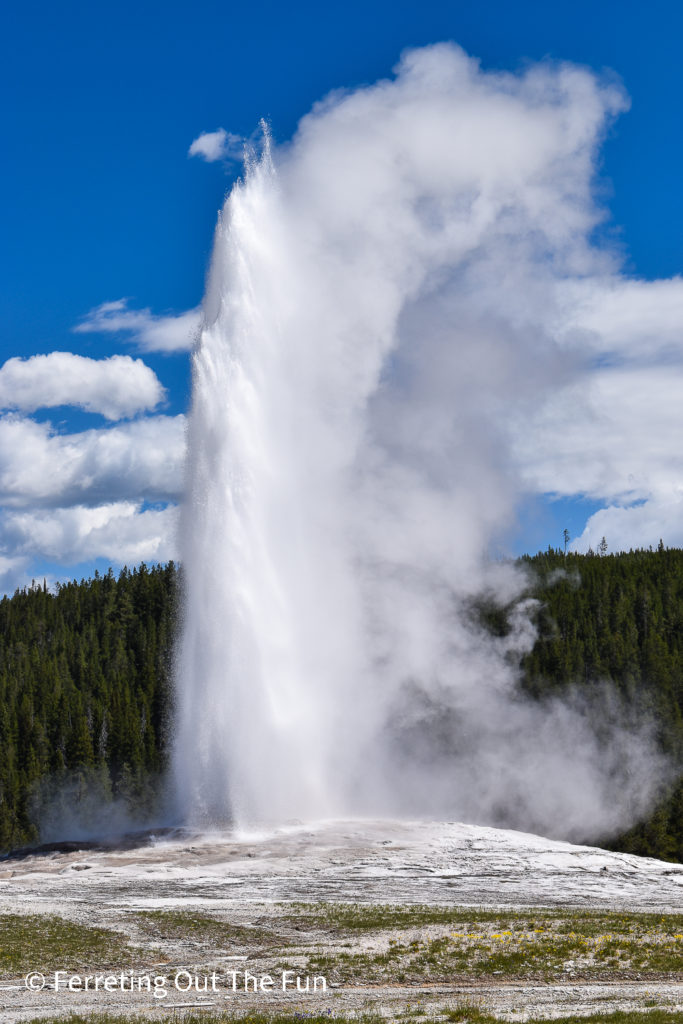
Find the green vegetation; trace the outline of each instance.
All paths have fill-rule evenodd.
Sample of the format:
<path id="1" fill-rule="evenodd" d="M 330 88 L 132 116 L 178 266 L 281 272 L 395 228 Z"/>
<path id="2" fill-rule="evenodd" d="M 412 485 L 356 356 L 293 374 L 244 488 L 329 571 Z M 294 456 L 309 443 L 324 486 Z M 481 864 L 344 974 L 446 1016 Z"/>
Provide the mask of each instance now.
<path id="1" fill-rule="evenodd" d="M 676 936 L 683 932 L 683 914 L 673 914 L 540 908 L 536 910 L 492 909 L 422 905 L 357 904 L 315 902 L 279 904 L 282 914 L 279 920 L 295 922 L 302 930 L 309 931 L 313 929 L 345 933 L 412 929 L 433 925 L 457 926 L 462 925 L 493 926 L 494 932 L 515 928 L 529 931 L 552 928 L 559 932 L 576 932 L 588 937 L 610 932 L 641 934 L 646 931 L 656 931 L 666 936 Z"/>
<path id="2" fill-rule="evenodd" d="M 270 1014 L 247 1012 L 242 1016 L 229 1011 L 217 1014 L 212 1012 L 173 1014 L 172 1020 L 182 1020 L 182 1024 L 301 1024 L 302 1019 L 312 1024 L 329 1024 L 330 1020 L 345 1024 L 386 1024 L 386 1018 L 380 1014 L 363 1015 L 350 1017 L 327 1013 L 304 1012 L 281 1014 Z M 63 1016 L 49 1019 L 44 1017 L 27 1022 L 29 1024 L 140 1024 L 141 1018 L 140 1014 L 123 1015 L 97 1014 L 90 1016 L 75 1015 Z M 661 1020 L 652 1018 L 651 1024 L 680 1024 L 678 1015 L 669 1014 Z M 614 1024 L 632 1024 L 630 1019 L 616 1022 Z M 643 1015 L 641 1013 L 637 1024 L 641 1024 Z M 651 1021 L 650 1014 L 646 1014 L 647 1023 Z M 591 1024 L 593 1018 L 582 1018 Z"/>
<path id="3" fill-rule="evenodd" d="M 636 1010 L 621 1011 L 577 1016 L 553 1017 L 553 1024 L 644 1024 L 680 1024 L 683 1020 L 683 1012 L 657 1009 L 644 1012 Z M 448 1010 L 444 1012 L 444 1020 L 466 1024 L 497 1024 L 497 1018 L 474 1007 L 465 1006 L 454 1010 Z M 529 1019 L 526 1024 L 539 1024 L 539 1018 Z"/>
<path id="4" fill-rule="evenodd" d="M 171 700 L 169 680 L 179 575 L 173 564 L 129 570 L 59 587 L 55 595 L 35 586 L 0 602 L 0 851 L 46 839 L 50 829 L 38 830 L 53 817 L 87 826 L 96 820 L 95 810 L 111 803 L 142 825 L 152 817 L 160 799 L 160 780 L 166 764 Z M 523 661 L 520 685 L 532 699 L 543 700 L 569 686 L 578 689 L 599 712 L 602 682 L 612 683 L 636 718 L 650 717 L 655 723 L 658 741 L 674 765 L 683 765 L 683 551 L 661 547 L 657 550 L 583 556 L 554 550 L 520 560 L 529 575 L 528 595 L 538 600 L 539 640 Z M 614 849 L 683 862 L 683 781 L 671 786 L 647 820 L 608 844 Z M 500 636 L 507 631 L 510 609 L 481 601 L 474 610 L 485 628 Z M 602 841 L 600 836 L 585 836 L 586 841 Z M 114 812 L 106 818 L 116 827 Z"/>
<path id="5" fill-rule="evenodd" d="M 305 1019 L 315 1023 L 330 1019 L 378 1024 L 383 1020 L 432 1020 L 495 1024 L 480 988 L 474 1005 L 447 1007 L 433 985 L 567 983 L 645 981 L 657 985 L 683 981 L 683 914 L 649 914 L 535 909 L 525 910 L 302 903 L 254 906 L 255 924 L 236 924 L 219 917 L 181 911 L 128 912 L 121 917 L 121 933 L 75 925 L 54 917 L 0 917 L 0 976 L 20 976 L 27 970 L 68 969 L 82 974 L 109 967 L 117 972 L 123 962 L 151 963 L 171 977 L 180 956 L 183 965 L 202 974 L 214 969 L 225 976 L 225 954 L 239 947 L 249 954 L 250 971 L 274 976 L 296 964 L 301 974 L 323 974 L 331 985 L 322 1002 L 300 1000 L 287 1012 L 269 1013 L 233 1006 L 220 1013 L 208 1005 L 199 1013 L 183 1005 L 180 1017 L 187 1024 L 227 1024 L 234 1021 L 255 1024 L 290 1024 Z M 649 1024 L 683 1024 L 683 1015 L 668 1014 L 660 1008 L 668 997 L 654 991 L 632 996 L 639 1006 L 638 1024 L 646 1007 L 660 1007 L 646 1017 Z M 65 1018 L 73 1024 L 128 1024 L 140 1017 L 101 1014 Z M 360 986 L 359 1016 L 351 1015 L 336 1000 L 350 986 Z M 388 1019 L 385 1000 L 393 1002 L 395 985 L 414 989 L 414 1001 L 405 1002 L 406 992 Z M 636 1018 L 630 1013 L 585 1016 L 580 1020 L 626 1024 Z M 385 1016 L 370 1013 L 380 997 Z M 132 947 L 132 941 L 150 943 L 145 951 Z"/>
<path id="6" fill-rule="evenodd" d="M 227 949 L 280 944 L 282 940 L 267 929 L 235 925 L 205 915 L 182 911 L 171 910 L 138 912 L 135 916 L 135 922 L 143 933 L 153 939 L 191 939 L 197 942 L 209 943 L 218 948 Z"/>
<path id="7" fill-rule="evenodd" d="M 127 944 L 126 936 L 107 929 L 83 926 L 54 915 L 1 915 L 0 920 L 0 977 L 23 975 L 29 971 L 44 971 L 60 969 L 75 971 L 84 967 L 96 967 L 116 966 L 129 959 L 135 951 Z"/>
<path id="8" fill-rule="evenodd" d="M 295 923 L 303 930 L 319 929 L 331 932 L 366 932 L 412 928 L 435 924 L 450 925 L 460 921 L 495 922 L 501 927 L 501 911 L 491 910 L 454 909 L 450 907 L 422 905 L 348 904 L 344 903 L 290 903 L 282 906 L 283 920 Z"/>
<path id="9" fill-rule="evenodd" d="M 322 974 L 336 983 L 388 983 L 421 984 L 500 975 L 509 978 L 548 981 L 578 977 L 599 980 L 613 976 L 616 969 L 621 977 L 680 976 L 683 966 L 683 915 L 634 914 L 555 910 L 525 911 L 458 909 L 427 907 L 341 906 L 326 904 L 297 906 L 297 917 L 303 928 L 353 934 L 359 931 L 386 933 L 359 952 L 340 950 L 311 953 L 307 967 L 309 973 Z"/>
<path id="10" fill-rule="evenodd" d="M 212 1012 L 190 1013 L 182 1015 L 183 1024 L 257 1024 L 299 1024 L 303 1019 L 312 1024 L 327 1024 L 331 1020 L 343 1024 L 386 1024 L 387 1017 L 380 1014 L 365 1014 L 351 1016 L 328 1013 L 301 1012 L 292 1014 L 279 1014 L 247 1013 L 241 1017 L 229 1011 L 216 1014 Z M 644 1011 L 636 1010 L 553 1018 L 553 1024 L 683 1024 L 683 1012 L 657 1009 Z M 90 1016 L 74 1015 L 35 1019 L 27 1024 L 139 1024 L 140 1016 L 136 1014 L 124 1015 L 97 1014 Z M 430 1014 L 428 1019 L 465 1024 L 498 1024 L 499 1019 L 474 1007 L 464 1006 L 456 1009 L 443 1008 L 436 1015 Z M 424 1012 L 416 1011 L 408 1016 L 401 1015 L 401 1020 L 425 1019 Z M 543 1018 L 528 1018 L 526 1024 L 542 1024 Z"/>
<path id="11" fill-rule="evenodd" d="M 560 934 L 553 930 L 538 929 L 530 932 L 470 928 L 437 937 L 415 938 L 408 942 L 391 941 L 383 952 L 318 954 L 308 958 L 308 973 L 321 974 L 337 984 L 360 984 L 371 979 L 372 984 L 417 984 L 450 983 L 455 978 L 481 978 L 498 975 L 508 979 L 549 982 L 579 978 L 596 981 L 613 979 L 615 972 L 621 977 L 644 978 L 679 974 L 683 956 L 683 939 L 650 934 L 630 938 L 610 933 L 587 938 L 578 933 Z"/>

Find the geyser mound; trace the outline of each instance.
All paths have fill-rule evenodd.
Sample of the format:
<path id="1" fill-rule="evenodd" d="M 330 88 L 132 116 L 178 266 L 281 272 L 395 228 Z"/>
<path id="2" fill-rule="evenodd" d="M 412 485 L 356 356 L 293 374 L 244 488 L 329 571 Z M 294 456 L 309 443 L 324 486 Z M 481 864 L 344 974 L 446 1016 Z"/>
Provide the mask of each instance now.
<path id="1" fill-rule="evenodd" d="M 472 598 L 483 593 L 509 603 L 522 595 L 525 581 L 513 567 L 482 558 L 512 522 L 520 490 L 512 436 L 576 365 L 554 336 L 563 283 L 605 269 L 610 259 L 588 241 L 599 216 L 590 198 L 594 153 L 606 120 L 623 106 L 621 94 L 582 69 L 534 66 L 522 75 L 484 73 L 455 46 L 444 45 L 405 54 L 393 80 L 328 98 L 304 118 L 291 145 L 251 160 L 220 215 L 204 308 L 204 325 L 193 358 L 194 388 L 189 430 L 188 482 L 182 529 L 185 607 L 178 667 L 175 779 L 183 819 L 200 824 L 369 814 L 449 817 L 579 839 L 613 832 L 648 806 L 658 770 L 646 735 L 625 723 L 612 696 L 601 698 L 611 712 L 596 731 L 595 703 L 523 700 L 518 690 L 516 663 L 534 639 L 527 605 L 519 601 L 510 635 L 495 641 L 472 621 Z"/>

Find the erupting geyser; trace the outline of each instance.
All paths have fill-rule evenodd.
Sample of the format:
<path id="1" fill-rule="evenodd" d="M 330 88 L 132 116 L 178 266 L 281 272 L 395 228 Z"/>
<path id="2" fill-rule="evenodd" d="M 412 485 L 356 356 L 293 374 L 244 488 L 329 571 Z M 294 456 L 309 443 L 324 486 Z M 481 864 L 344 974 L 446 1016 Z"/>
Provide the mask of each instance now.
<path id="1" fill-rule="evenodd" d="M 291 145 L 253 159 L 227 200 L 218 225 L 194 369 L 186 499 L 183 514 L 184 621 L 177 668 L 175 779 L 181 814 L 194 823 L 254 822 L 355 814 L 421 815 L 519 827 L 571 838 L 605 834 L 624 824 L 651 796 L 655 772 L 647 741 L 622 724 L 615 702 L 599 736 L 579 699 L 533 703 L 518 694 L 515 656 L 534 642 L 527 607 L 520 603 L 510 635 L 494 642 L 477 627 L 470 604 L 482 592 L 513 602 L 525 583 L 514 568 L 482 557 L 512 520 L 519 489 L 513 443 L 527 416 L 571 370 L 553 334 L 560 284 L 608 264 L 587 240 L 598 218 L 589 193 L 596 141 L 621 95 L 582 69 L 534 67 L 521 76 L 485 73 L 455 46 L 443 45 L 405 55 L 393 80 L 328 98 L 304 118 Z"/>

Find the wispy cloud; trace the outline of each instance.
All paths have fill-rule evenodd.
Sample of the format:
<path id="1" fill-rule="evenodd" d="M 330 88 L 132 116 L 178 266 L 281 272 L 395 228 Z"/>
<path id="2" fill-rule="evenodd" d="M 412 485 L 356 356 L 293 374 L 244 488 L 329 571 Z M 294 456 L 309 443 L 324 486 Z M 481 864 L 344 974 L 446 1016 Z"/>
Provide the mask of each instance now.
<path id="1" fill-rule="evenodd" d="M 0 408 L 31 412 L 41 408 L 49 408 L 63 405 L 79 407 L 89 412 L 99 413 L 110 420 L 120 420 L 154 408 L 164 399 L 165 391 L 154 372 L 142 360 L 120 355 L 98 360 L 67 352 L 53 352 L 45 355 L 36 355 L 27 359 L 11 358 L 0 369 Z"/>
<path id="2" fill-rule="evenodd" d="M 154 315 L 149 308 L 139 309 L 129 309 L 127 298 L 105 302 L 91 310 L 73 329 L 76 333 L 127 333 L 140 350 L 170 353 L 190 350 L 194 343 L 201 321 L 201 312 L 199 308 L 186 311 L 176 315 Z"/>
<path id="3" fill-rule="evenodd" d="M 240 160 L 243 156 L 245 140 L 241 136 L 228 132 L 224 128 L 211 132 L 202 132 L 191 144 L 188 151 L 188 156 L 192 157 L 197 156 L 208 162 L 235 160 Z"/>

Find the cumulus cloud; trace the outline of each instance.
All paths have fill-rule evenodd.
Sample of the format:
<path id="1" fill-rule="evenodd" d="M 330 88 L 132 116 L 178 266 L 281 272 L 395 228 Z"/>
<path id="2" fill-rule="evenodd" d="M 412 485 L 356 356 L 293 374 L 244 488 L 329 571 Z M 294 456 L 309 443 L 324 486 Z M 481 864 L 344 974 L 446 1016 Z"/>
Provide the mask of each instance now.
<path id="1" fill-rule="evenodd" d="M 0 586 L 8 591 L 31 583 L 31 564 L 45 559 L 67 565 L 102 557 L 116 563 L 172 558 L 174 547 L 175 502 L 181 492 L 185 445 L 183 416 L 150 415 L 106 428 L 64 434 L 51 425 L 11 412 L 0 417 Z M 154 409 L 166 394 L 156 375 L 142 360 L 120 355 L 98 360 L 57 352 L 24 360 L 11 358 L 0 370 L 0 405 L 23 412 L 60 405 L 75 405 L 115 421 Z M 179 318 L 154 318 L 147 312 L 133 313 L 133 325 L 126 318 L 125 302 L 102 306 L 97 314 L 106 324 L 105 330 L 127 329 L 146 336 L 148 347 L 186 348 L 196 318 L 191 313 Z M 114 325 L 111 318 L 123 315 L 123 324 Z M 92 325 L 83 324 L 81 330 L 97 329 Z"/>
<path id="2" fill-rule="evenodd" d="M 184 452 L 184 417 L 151 417 L 101 430 L 90 430 L 72 434 L 57 434 L 49 423 L 42 423 L 10 414 L 0 418 L 0 504 L 10 508 L 50 507 L 83 504 L 92 505 L 120 500 L 174 501 L 180 493 Z"/>
<path id="3" fill-rule="evenodd" d="M 654 361 L 683 360 L 683 277 L 651 281 L 615 276 L 567 282 L 563 292 L 561 304 L 562 315 L 558 325 L 558 335 L 571 342 L 585 344 L 605 359 L 618 362 L 649 363 Z"/>
<path id="4" fill-rule="evenodd" d="M 66 405 L 79 407 L 89 412 L 99 413 L 109 420 L 117 420 L 131 417 L 140 412 L 153 409 L 164 399 L 165 391 L 154 372 L 142 360 L 120 355 L 98 360 L 67 352 L 54 352 L 44 355 L 36 355 L 27 359 L 11 358 L 0 369 L 0 408 L 31 412 L 37 409 Z"/>
<path id="5" fill-rule="evenodd" d="M 243 155 L 245 141 L 241 136 L 227 132 L 224 128 L 211 132 L 202 132 L 191 144 L 188 151 L 190 157 L 197 156 L 208 162 L 215 162 L 221 160 L 240 160 Z"/>
<path id="6" fill-rule="evenodd" d="M 130 335 L 132 341 L 143 351 L 171 353 L 186 351 L 191 349 L 200 326 L 201 314 L 199 309 L 189 310 L 176 315 L 155 315 L 148 309 L 130 309 L 126 298 L 103 303 L 90 311 L 73 329 L 77 333 L 117 333 L 122 332 Z"/>
<path id="7" fill-rule="evenodd" d="M 582 358 L 583 364 L 568 383 L 544 396 L 533 416 L 513 424 L 513 450 L 529 490 L 563 496 L 582 495 L 609 505 L 590 518 L 582 535 L 571 544 L 574 550 L 585 551 L 606 536 L 613 551 L 657 544 L 661 537 L 669 547 L 683 543 L 683 455 L 679 442 L 683 426 L 683 279 L 647 281 L 613 275 L 565 282 L 560 291 L 559 314 L 553 327 L 559 344 Z"/>
<path id="8" fill-rule="evenodd" d="M 644 502 L 630 506 L 611 505 L 598 511 L 590 517 L 582 534 L 571 545 L 571 550 L 585 552 L 590 548 L 596 552 L 603 536 L 607 541 L 609 551 L 616 551 L 650 547 L 655 548 L 662 539 L 667 547 L 683 547 L 683 486 L 679 485 L 675 493 L 656 495 Z"/>
<path id="9" fill-rule="evenodd" d="M 143 508 L 141 503 L 119 501 L 94 507 L 78 506 L 37 511 L 5 512 L 0 518 L 0 542 L 18 553 L 17 562 L 24 556 L 37 554 L 65 565 L 101 558 L 109 559 L 114 562 L 136 564 L 142 561 L 165 561 L 176 556 L 176 507 L 170 506 L 160 509 Z"/>
<path id="10" fill-rule="evenodd" d="M 516 453 L 531 489 L 563 496 L 581 494 L 599 500 L 617 500 L 622 503 L 643 500 L 653 493 L 663 493 L 683 480 L 683 457 L 678 440 L 683 428 L 683 408 L 681 401 L 683 382 L 683 365 L 655 366 L 636 369 L 621 366 L 596 369 L 552 396 L 532 419 L 521 426 L 516 442 Z"/>
<path id="11" fill-rule="evenodd" d="M 31 584 L 32 563 L 48 560 L 66 566 L 103 558 L 117 564 L 177 558 L 175 540 L 176 502 L 181 492 L 184 456 L 184 417 L 155 416 L 107 428 L 68 434 L 56 433 L 50 423 L 40 423 L 12 414 L 0 418 L 0 587 L 6 592 Z"/>

